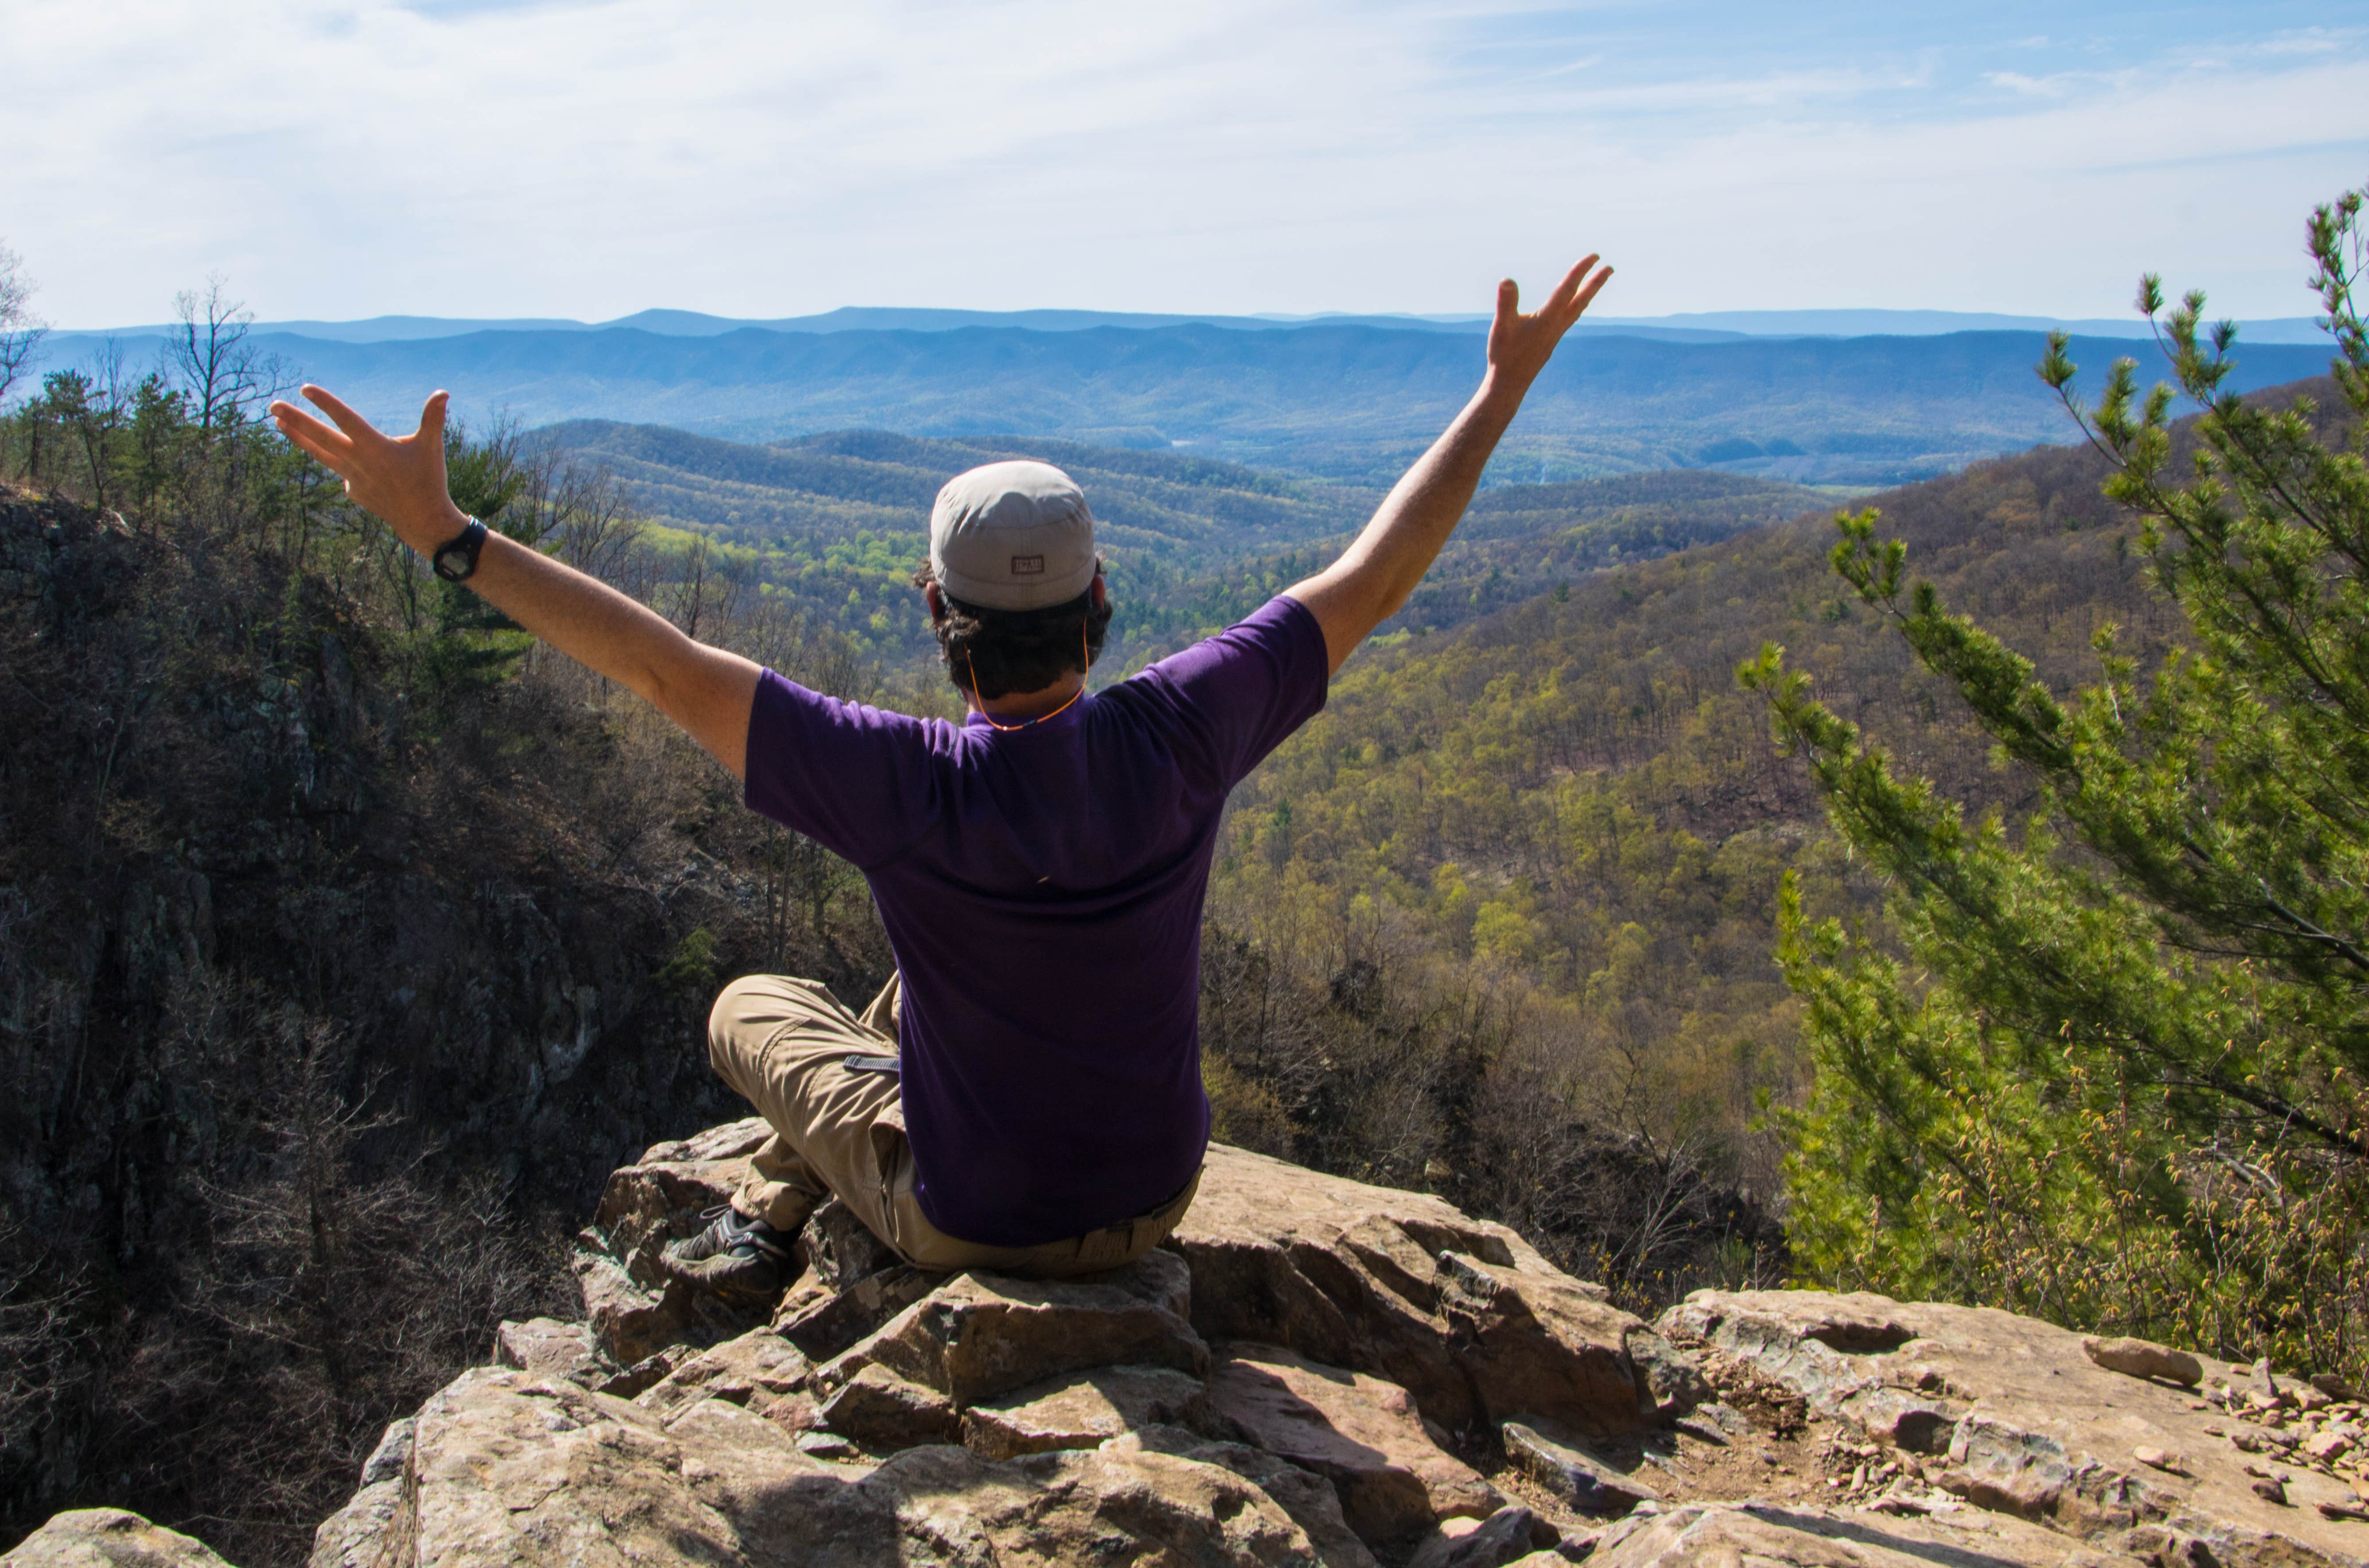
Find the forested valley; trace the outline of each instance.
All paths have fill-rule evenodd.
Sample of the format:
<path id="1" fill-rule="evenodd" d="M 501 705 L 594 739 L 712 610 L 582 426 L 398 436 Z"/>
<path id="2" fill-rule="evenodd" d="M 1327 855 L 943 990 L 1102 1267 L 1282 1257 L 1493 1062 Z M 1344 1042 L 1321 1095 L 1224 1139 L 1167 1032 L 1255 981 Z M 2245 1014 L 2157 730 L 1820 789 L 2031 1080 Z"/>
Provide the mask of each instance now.
<path id="1" fill-rule="evenodd" d="M 276 372 L 200 311 L 177 360 L 152 375 L 60 373 L 0 424 L 0 1533 L 94 1496 L 196 1529 L 243 1562 L 293 1562 L 381 1426 L 481 1352 L 496 1321 L 565 1302 L 564 1248 L 601 1176 L 642 1149 L 734 1114 L 705 1065 L 702 1024 L 716 984 L 759 968 L 816 976 L 853 1000 L 885 980 L 891 959 L 854 871 L 739 808 L 732 780 L 636 700 L 551 655 L 425 569 L 258 419 Z M 1887 952 L 1879 879 L 1827 829 L 1819 789 L 1734 671 L 1773 641 L 1825 703 L 1946 795 L 2020 819 L 2044 804 L 2030 774 L 1993 765 L 1990 733 L 1829 565 L 1837 501 L 1872 505 L 1942 596 L 2031 657 L 2052 690 L 2096 678 L 2100 626 L 2118 625 L 2117 656 L 2152 669 L 2187 635 L 2180 609 L 2152 589 L 2134 514 L 2100 493 L 2113 464 L 2089 447 L 2043 448 L 1862 500 L 1699 470 L 1490 490 L 1410 608 L 1335 681 L 1327 708 L 1244 784 L 1232 805 L 1204 933 L 1204 1070 L 1223 1139 L 1498 1216 L 1641 1310 L 1705 1284 L 1782 1283 L 1801 1270 L 1787 1231 L 1784 1122 L 1811 1094 L 1801 991 L 1777 966 L 1783 889 Z M 858 431 L 750 448 L 639 426 L 457 432 L 449 446 L 455 498 L 496 527 L 635 593 L 690 631 L 841 696 L 951 714 L 909 585 L 931 491 L 956 467 L 1021 452 L 1070 464 L 1104 513 L 1124 637 L 1098 684 L 1221 624 L 1322 562 L 1372 507 L 1375 492 L 1165 453 L 1015 441 L 935 442 Z"/>

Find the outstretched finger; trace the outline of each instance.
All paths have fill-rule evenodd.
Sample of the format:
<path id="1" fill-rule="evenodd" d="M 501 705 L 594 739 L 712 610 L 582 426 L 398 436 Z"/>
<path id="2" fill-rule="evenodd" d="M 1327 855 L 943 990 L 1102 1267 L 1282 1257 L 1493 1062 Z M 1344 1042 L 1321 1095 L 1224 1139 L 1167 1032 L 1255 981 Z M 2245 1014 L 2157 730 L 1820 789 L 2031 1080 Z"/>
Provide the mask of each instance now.
<path id="1" fill-rule="evenodd" d="M 1570 313 L 1574 319 L 1584 312 L 1612 276 L 1613 269 L 1604 266 L 1586 283 L 1570 307 Z"/>
<path id="2" fill-rule="evenodd" d="M 290 443 L 340 477 L 345 477 L 350 465 L 350 452 L 342 453 L 329 450 L 317 441 L 306 436 L 292 432 L 287 436 Z"/>
<path id="3" fill-rule="evenodd" d="M 367 437 L 383 441 L 387 438 L 364 418 L 325 389 L 307 383 L 300 389 L 305 397 L 328 413 L 347 437 L 358 441 Z"/>
<path id="4" fill-rule="evenodd" d="M 340 467 L 342 462 L 351 460 L 352 443 L 298 407 L 282 400 L 276 400 L 270 405 L 269 411 L 282 435 L 307 453 L 333 467 Z"/>
<path id="5" fill-rule="evenodd" d="M 1600 258 L 1598 254 L 1591 253 L 1574 265 L 1551 294 L 1548 310 L 1568 310 L 1581 294 L 1590 273 Z"/>
<path id="6" fill-rule="evenodd" d="M 1519 314 L 1519 300 L 1518 286 L 1513 279 L 1508 278 L 1501 280 L 1498 286 L 1495 312 L 1496 322 L 1501 326 L 1515 321 Z"/>

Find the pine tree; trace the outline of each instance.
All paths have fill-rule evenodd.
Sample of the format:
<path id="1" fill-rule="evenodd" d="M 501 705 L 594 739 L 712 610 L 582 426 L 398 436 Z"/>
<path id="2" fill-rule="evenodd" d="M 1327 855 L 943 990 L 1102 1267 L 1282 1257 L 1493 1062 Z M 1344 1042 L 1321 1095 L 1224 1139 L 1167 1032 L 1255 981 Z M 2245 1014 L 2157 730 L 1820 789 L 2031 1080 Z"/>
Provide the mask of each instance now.
<path id="1" fill-rule="evenodd" d="M 2226 393 L 2235 328 L 2204 325 L 2201 293 L 2167 313 L 2157 277 L 2140 289 L 2196 418 L 2175 426 L 2170 386 L 2139 396 L 2133 361 L 2120 361 L 2093 409 L 2075 401 L 2065 338 L 2054 338 L 2039 370 L 2112 467 L 2106 492 L 2137 515 L 2153 582 L 2185 615 L 2188 646 L 2146 672 L 2101 629 L 2098 681 L 2060 700 L 2018 654 L 1906 576 L 1906 544 L 1878 537 L 1875 512 L 1839 516 L 1835 568 L 1967 703 L 2004 755 L 2040 784 L 2042 806 L 2018 833 L 1994 816 L 1975 822 L 1819 704 L 1773 645 L 1738 671 L 1769 704 L 1780 741 L 1806 759 L 1836 830 L 1886 882 L 1889 931 L 1860 933 L 1806 921 L 1791 887 L 1784 892 L 1780 961 L 1804 1010 L 1816 1081 L 1807 1106 L 1789 1116 L 1792 1243 L 1806 1273 L 1843 1287 L 1967 1299 L 2318 1369 L 2362 1360 L 2369 1308 L 2369 349 L 2352 293 L 2364 250 L 2357 191 L 2316 211 L 2307 230 L 2341 410 Z"/>

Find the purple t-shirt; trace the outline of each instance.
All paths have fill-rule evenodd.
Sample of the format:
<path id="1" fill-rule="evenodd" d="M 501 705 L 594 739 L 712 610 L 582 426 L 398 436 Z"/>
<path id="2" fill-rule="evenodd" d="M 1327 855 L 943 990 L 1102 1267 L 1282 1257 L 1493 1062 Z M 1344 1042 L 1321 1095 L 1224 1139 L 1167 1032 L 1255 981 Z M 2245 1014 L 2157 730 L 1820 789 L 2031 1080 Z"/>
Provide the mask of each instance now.
<path id="1" fill-rule="evenodd" d="M 1325 702 L 1329 674 L 1322 630 L 1304 605 L 1279 596 L 1241 623 L 1033 727 L 1001 733 L 974 713 L 961 725 L 896 715 L 820 695 L 766 671 L 753 704 L 746 771 L 747 805 L 820 841 L 864 872 L 903 977 L 900 1047 L 903 1104 L 922 1211 L 944 1233 L 985 1245 L 1026 1246 L 1075 1235 L 1146 1212 L 1177 1192 L 1199 1164 L 1209 1123 L 1197 1059 L 1198 932 L 1209 868 L 1227 791 Z"/>

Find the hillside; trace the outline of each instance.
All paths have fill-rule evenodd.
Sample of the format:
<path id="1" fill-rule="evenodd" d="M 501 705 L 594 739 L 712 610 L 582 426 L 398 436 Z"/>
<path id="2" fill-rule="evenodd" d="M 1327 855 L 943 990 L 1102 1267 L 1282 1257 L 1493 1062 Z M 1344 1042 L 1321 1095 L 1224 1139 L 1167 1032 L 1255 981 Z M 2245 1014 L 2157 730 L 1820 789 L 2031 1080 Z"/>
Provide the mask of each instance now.
<path id="1" fill-rule="evenodd" d="M 1776 754 L 1757 700 L 1736 689 L 1733 667 L 1771 639 L 1815 678 L 1817 694 L 1951 793 L 2014 813 L 2031 803 L 2019 776 L 1989 769 L 1986 738 L 1830 574 L 1825 510 L 1589 578 L 1454 632 L 1360 653 L 1335 681 L 1327 708 L 1238 790 L 1211 900 L 1209 947 L 1253 1001 L 1217 1010 L 1207 1036 L 1227 1124 L 1266 1147 L 1389 1181 L 1417 1181 L 1549 1237 L 1602 1235 L 1608 1208 L 1640 1225 L 1716 1173 L 1764 1193 L 1777 1185 L 1777 1148 L 1753 1128 L 1758 1095 L 1787 1102 L 1801 1089 L 1792 1000 L 1771 963 L 1775 884 L 1786 867 L 1801 870 L 1813 910 L 1871 911 L 1874 890 L 1831 850 L 1803 770 Z M 2089 671 L 2089 634 L 2110 618 L 2142 660 L 2159 655 L 2179 622 L 2146 588 L 2129 522 L 2098 493 L 2104 465 L 2087 450 L 2044 448 L 1871 498 L 1948 602 L 1999 632 L 2061 687 Z M 1573 1127 L 1629 1129 L 1648 1168 L 1625 1173 L 1518 1139 L 1480 1159 L 1463 1125 L 1516 1118 L 1542 1095 L 1565 1107 Z M 1591 1267 L 1619 1288 L 1675 1289 L 1692 1268 L 1682 1245 L 1656 1259 L 1652 1239 Z M 1370 1044 L 1377 1019 L 1402 1043 Z"/>
<path id="2" fill-rule="evenodd" d="M 8 1210 L 0 1227 L 0 1531 L 86 1500 L 207 1523 L 246 1562 L 292 1562 L 383 1424 L 480 1352 L 495 1319 L 540 1311 L 566 1283 L 560 1253 L 610 1165 L 730 1113 L 699 1059 L 700 1020 L 719 979 L 758 968 L 807 974 L 861 997 L 890 960 L 853 871 L 740 810 L 730 780 L 635 700 L 487 625 L 257 427 L 177 425 L 171 401 L 109 475 L 117 513 L 74 504 L 86 450 L 38 409 L 12 416 L 9 452 L 45 465 L 0 503 L 1 780 L 0 970 Z M 1871 891 L 1825 848 L 1805 784 L 1733 682 L 1733 663 L 1772 635 L 1819 679 L 1819 693 L 1957 792 L 2020 805 L 1961 716 L 1828 576 L 1822 516 L 1690 541 L 1722 508 L 1754 524 L 1777 498 L 1732 476 L 1677 475 L 1489 494 L 1463 549 L 1482 553 L 1663 507 L 1677 554 L 1572 579 L 1567 590 L 1358 655 L 1321 715 L 1243 786 L 1232 807 L 1203 935 L 1204 1069 L 1224 1140 L 1356 1178 L 1425 1191 L 1505 1223 L 1631 1310 L 1786 1275 L 1771 1143 L 1752 1127 L 1757 1094 L 1798 1092 L 1791 1003 L 1769 965 L 1770 889 L 1788 864 L 1802 869 L 1814 908 L 1865 910 Z M 1878 498 L 1921 573 L 2069 681 L 2100 614 L 2145 658 L 2170 635 L 2085 452 L 2050 447 Z M 605 570 L 709 637 L 828 689 L 910 704 L 792 594 L 685 595 L 681 555 L 620 559 L 606 505 L 575 507 L 564 484 L 517 500 L 551 547 Z M 816 500 L 917 518 L 934 470 L 977 454 L 863 434 L 758 451 L 612 430 L 603 439 L 670 474 Z M 1083 452 L 1141 504 L 1139 550 L 1330 527 L 1313 492 L 1166 452 Z M 1211 591 L 1263 594 L 1273 550 Z M 875 532 L 879 571 L 910 565 Z"/>
<path id="3" fill-rule="evenodd" d="M 1803 486 L 1705 470 L 1670 470 L 1557 484 L 1510 485 L 1482 491 L 1406 607 L 1379 628 L 1380 645 L 1452 628 L 1550 590 L 1568 592 L 1574 581 L 1586 575 L 1655 558 L 1774 523 L 1829 502 L 1831 497 Z M 1336 539 L 1229 567 L 1196 586 L 1195 603 L 1207 608 L 1200 623 L 1211 628 L 1247 612 L 1266 596 L 1326 563 L 1347 540 Z"/>
<path id="4" fill-rule="evenodd" d="M 445 385 L 473 418 L 505 412 L 529 425 L 587 418 L 660 424 L 749 442 L 857 426 L 946 438 L 1018 435 L 1168 446 L 1356 483 L 1387 485 L 1467 399 L 1482 371 L 1482 340 L 1470 332 L 1322 324 L 1256 332 L 1191 324 L 1162 327 L 1037 331 L 1008 326 L 798 333 L 747 328 L 700 338 L 633 331 L 489 331 L 441 338 L 354 344 L 264 333 L 250 341 L 379 418 L 412 418 L 426 391 Z M 1964 332 L 1940 336 L 1672 342 L 1603 331 L 1577 338 L 1539 380 L 1498 464 L 1500 476 L 1560 478 L 1722 463 L 1791 481 L 1894 483 L 2065 435 L 2054 401 L 2030 372 L 2043 350 L 2038 332 Z M 2324 370 L 2323 347 L 2262 343 L 2240 350 L 2239 388 L 2266 386 Z M 2080 338 L 2075 356 L 2097 369 L 2134 350 L 2146 377 L 2161 373 L 2152 344 Z"/>
<path id="5" fill-rule="evenodd" d="M 931 440 L 869 431 L 836 432 L 755 447 L 652 426 L 572 420 L 535 433 L 558 451 L 607 466 L 655 523 L 706 536 L 809 615 L 851 636 L 868 652 L 909 667 L 926 666 L 935 651 L 911 598 L 910 573 L 925 554 L 928 507 L 946 477 L 978 464 L 1024 455 L 1060 464 L 1084 486 L 1100 525 L 1098 539 L 1122 606 L 1104 669 L 1122 671 L 1220 627 L 1332 559 L 1380 500 L 1380 491 L 1276 475 L 1171 451 L 1131 451 L 1038 439 Z M 1798 511 L 1817 498 L 1801 487 L 1716 473 L 1675 471 L 1544 486 L 1509 486 L 1487 491 L 1407 612 L 1384 629 L 1449 627 L 1588 571 L 1717 538 Z"/>

